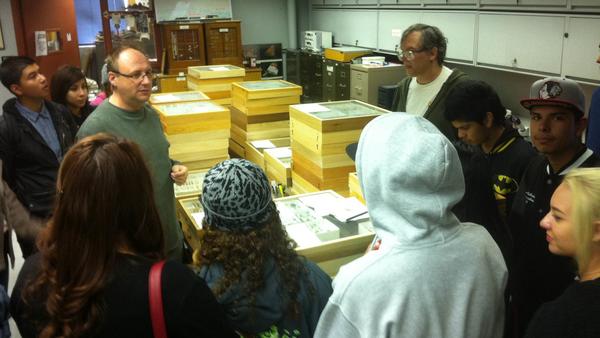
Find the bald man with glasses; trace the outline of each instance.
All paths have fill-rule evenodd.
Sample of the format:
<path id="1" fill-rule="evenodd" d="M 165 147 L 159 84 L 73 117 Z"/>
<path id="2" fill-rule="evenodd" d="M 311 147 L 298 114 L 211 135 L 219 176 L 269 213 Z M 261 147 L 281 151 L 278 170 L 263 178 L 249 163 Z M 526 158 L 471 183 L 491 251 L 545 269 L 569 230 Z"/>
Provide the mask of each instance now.
<path id="1" fill-rule="evenodd" d="M 153 175 L 154 196 L 162 223 L 165 242 L 165 253 L 170 258 L 181 260 L 182 256 L 183 234 L 176 218 L 173 182 L 180 185 L 184 184 L 187 178 L 187 168 L 169 158 L 169 144 L 164 135 L 161 123 L 158 115 L 146 102 L 150 99 L 153 75 L 151 65 L 146 55 L 139 49 L 129 46 L 124 46 L 114 50 L 107 61 L 108 79 L 113 90 L 113 94 L 99 106 L 88 118 L 81 127 L 77 135 L 78 139 L 98 133 L 103 132 L 129 139 L 137 143 L 142 149 L 145 156 L 147 165 Z"/>
<path id="2" fill-rule="evenodd" d="M 403 63 L 408 76 L 399 83 L 392 106 L 394 111 L 400 111 L 422 116 L 430 121 L 447 137 L 453 142 L 457 140 L 457 130 L 443 117 L 444 102 L 450 90 L 458 83 L 466 79 L 467 75 L 457 69 L 451 70 L 443 64 L 446 55 L 447 41 L 443 34 L 437 27 L 421 24 L 416 24 L 407 28 L 403 33 L 398 51 L 398 59 Z"/>

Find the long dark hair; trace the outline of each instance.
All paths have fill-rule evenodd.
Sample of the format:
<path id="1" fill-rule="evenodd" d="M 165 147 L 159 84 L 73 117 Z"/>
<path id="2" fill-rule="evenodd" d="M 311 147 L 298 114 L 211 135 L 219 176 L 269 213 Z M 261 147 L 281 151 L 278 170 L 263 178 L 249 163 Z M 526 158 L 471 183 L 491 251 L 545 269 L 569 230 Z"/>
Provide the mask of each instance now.
<path id="1" fill-rule="evenodd" d="M 68 151 L 62 163 L 58 174 L 56 203 L 52 218 L 38 240 L 38 247 L 42 256 L 41 272 L 27 287 L 24 297 L 25 302 L 37 296 L 47 297 L 45 309 L 49 320 L 41 330 L 40 337 L 77 337 L 93 332 L 102 321 L 103 300 L 100 294 L 110 278 L 118 251 L 128 252 L 153 259 L 163 258 L 164 239 L 160 219 L 155 205 L 151 178 L 140 149 L 135 143 L 105 134 L 98 134 L 83 139 Z"/>
<path id="2" fill-rule="evenodd" d="M 82 70 L 71 65 L 64 65 L 59 67 L 52 77 L 50 87 L 52 101 L 69 107 L 66 97 L 69 90 L 74 84 L 83 79 L 87 89 L 87 82 L 85 82 L 86 77 Z M 90 109 L 89 99 L 85 106 L 81 108 L 81 113 Z"/>
<path id="3" fill-rule="evenodd" d="M 301 282 L 307 280 L 307 271 L 302 261 L 295 251 L 296 243 L 291 240 L 282 224 L 278 212 L 274 211 L 267 223 L 247 232 L 222 231 L 208 224 L 204 224 L 204 233 L 201 239 L 200 249 L 194 253 L 195 264 L 199 266 L 206 266 L 216 263 L 221 264 L 224 269 L 224 275 L 212 290 L 218 298 L 232 287 L 240 283 L 243 274 L 246 273 L 246 283 L 241 290 L 249 297 L 251 304 L 255 304 L 257 293 L 265 284 L 264 275 L 265 267 L 269 259 L 273 259 L 281 277 L 281 295 L 289 301 L 288 309 L 292 315 L 297 316 L 301 313 L 298 299 Z"/>

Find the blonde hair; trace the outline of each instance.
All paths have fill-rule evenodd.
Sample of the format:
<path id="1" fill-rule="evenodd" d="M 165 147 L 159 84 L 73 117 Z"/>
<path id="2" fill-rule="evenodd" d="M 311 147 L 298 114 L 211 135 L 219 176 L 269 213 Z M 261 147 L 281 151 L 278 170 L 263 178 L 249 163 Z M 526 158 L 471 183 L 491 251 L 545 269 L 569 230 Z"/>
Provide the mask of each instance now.
<path id="1" fill-rule="evenodd" d="M 582 168 L 570 171 L 566 176 L 563 183 L 567 185 L 571 192 L 571 214 L 575 240 L 577 244 L 576 255 L 576 259 L 580 275 L 586 270 L 591 259 L 592 249 L 592 238 L 595 231 L 594 222 L 600 221 L 600 168 Z"/>

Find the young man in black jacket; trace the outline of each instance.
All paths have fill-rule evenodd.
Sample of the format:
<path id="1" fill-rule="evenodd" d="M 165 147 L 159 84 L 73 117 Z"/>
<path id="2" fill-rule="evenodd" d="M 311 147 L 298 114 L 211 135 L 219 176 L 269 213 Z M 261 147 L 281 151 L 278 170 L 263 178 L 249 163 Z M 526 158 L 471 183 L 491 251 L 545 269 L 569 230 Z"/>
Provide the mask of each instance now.
<path id="1" fill-rule="evenodd" d="M 3 178 L 32 215 L 45 219 L 51 215 L 55 190 L 57 172 L 62 158 L 74 141 L 76 129 L 67 109 L 44 99 L 49 95 L 49 86 L 45 76 L 39 72 L 39 66 L 31 58 L 19 56 L 6 58 L 0 66 L 0 82 L 17 97 L 5 102 L 0 120 L 0 157 L 3 167 Z M 34 250 L 34 241 L 18 238 L 24 257 L 29 256 Z"/>
<path id="2" fill-rule="evenodd" d="M 530 90 L 530 97 L 521 101 L 522 106 L 530 110 L 531 122 L 530 126 L 532 141 L 536 149 L 542 154 L 531 161 L 524 173 L 509 216 L 509 224 L 515 243 L 515 273 L 513 277 L 516 289 L 515 302 L 517 309 L 519 333 L 523 333 L 533 315 L 542 303 L 557 299 L 574 280 L 576 268 L 574 262 L 567 258 L 554 255 L 548 250 L 548 239 L 544 229 L 540 228 L 539 223 L 549 210 L 551 196 L 566 174 L 572 169 L 582 167 L 600 167 L 600 158 L 582 143 L 582 136 L 587 124 L 585 113 L 585 98 L 581 87 L 573 80 L 558 78 L 546 78 L 534 82 Z"/>

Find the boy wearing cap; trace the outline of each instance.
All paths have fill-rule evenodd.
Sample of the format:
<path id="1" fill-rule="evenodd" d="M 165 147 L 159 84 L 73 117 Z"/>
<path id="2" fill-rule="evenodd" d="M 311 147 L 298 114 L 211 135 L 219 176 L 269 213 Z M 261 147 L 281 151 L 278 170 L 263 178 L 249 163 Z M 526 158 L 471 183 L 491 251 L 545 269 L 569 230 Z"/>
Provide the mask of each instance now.
<path id="1" fill-rule="evenodd" d="M 519 333 L 523 333 L 530 319 L 541 304 L 554 299 L 560 295 L 573 280 L 575 276 L 575 265 L 567 258 L 550 254 L 547 243 L 551 240 L 539 226 L 539 222 L 548 211 L 552 194 L 567 172 L 577 167 L 600 167 L 600 159 L 581 142 L 582 135 L 586 127 L 587 120 L 584 115 L 585 98 L 582 89 L 575 81 L 559 78 L 546 78 L 534 82 L 530 90 L 530 98 L 521 101 L 522 106 L 530 110 L 531 120 L 530 128 L 532 141 L 535 147 L 541 154 L 531 161 L 522 178 L 509 218 L 509 223 L 515 244 L 515 304 L 517 308 Z"/>

